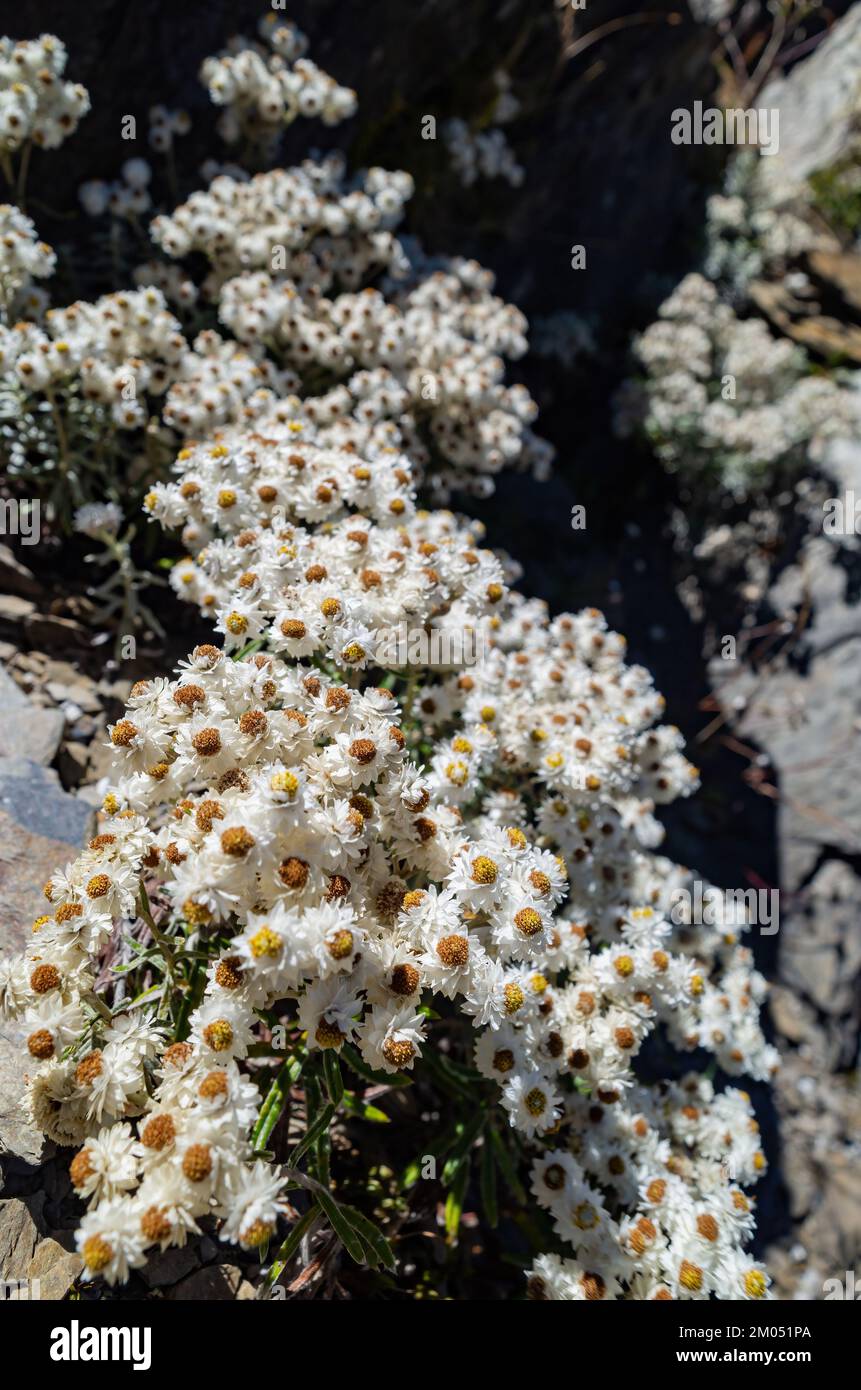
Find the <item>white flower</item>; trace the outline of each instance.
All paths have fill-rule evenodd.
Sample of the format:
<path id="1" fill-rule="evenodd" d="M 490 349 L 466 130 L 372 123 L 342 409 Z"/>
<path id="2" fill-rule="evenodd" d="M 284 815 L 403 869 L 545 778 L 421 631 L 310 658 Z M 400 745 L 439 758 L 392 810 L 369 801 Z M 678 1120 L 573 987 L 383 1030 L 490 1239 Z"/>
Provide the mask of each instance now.
<path id="1" fill-rule="evenodd" d="M 561 1112 L 559 1095 L 540 1072 L 513 1075 L 503 1086 L 502 1103 L 509 1114 L 510 1122 L 529 1136 L 552 1129 Z"/>
<path id="2" fill-rule="evenodd" d="M 80 1197 L 102 1201 L 137 1186 L 138 1177 L 134 1135 L 129 1124 L 121 1123 L 102 1129 L 81 1148 L 72 1163 L 71 1176 L 74 1189 Z"/>
<path id="3" fill-rule="evenodd" d="M 279 1218 L 286 1211 L 287 1201 L 281 1194 L 287 1180 L 275 1174 L 265 1162 L 259 1160 L 251 1167 L 245 1167 L 238 1170 L 231 1186 L 229 1201 L 229 1214 L 221 1232 L 222 1239 L 230 1240 L 249 1250 L 260 1246 L 273 1235 Z"/>
<path id="4" fill-rule="evenodd" d="M 131 1270 L 142 1266 L 145 1262 L 144 1250 L 147 1242 L 141 1230 L 140 1215 L 135 1204 L 119 1197 L 100 1202 L 98 1206 L 83 1217 L 76 1236 L 77 1248 L 84 1263 L 83 1278 L 88 1280 L 101 1276 L 111 1285 L 126 1281 Z"/>
<path id="5" fill-rule="evenodd" d="M 90 503 L 77 508 L 74 517 L 74 528 L 81 533 L 96 538 L 101 531 L 114 536 L 119 530 L 123 517 L 122 509 L 115 503 Z"/>

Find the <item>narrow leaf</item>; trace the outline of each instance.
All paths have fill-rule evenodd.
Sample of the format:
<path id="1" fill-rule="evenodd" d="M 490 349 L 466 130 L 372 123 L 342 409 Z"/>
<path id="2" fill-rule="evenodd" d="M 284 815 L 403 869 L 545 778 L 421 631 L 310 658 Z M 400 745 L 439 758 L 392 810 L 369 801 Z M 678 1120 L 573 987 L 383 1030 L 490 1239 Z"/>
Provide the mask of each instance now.
<path id="1" fill-rule="evenodd" d="M 329 1192 L 320 1189 L 315 1191 L 315 1199 L 324 1213 L 347 1251 L 357 1264 L 367 1264 L 363 1245 L 347 1218 Z"/>
<path id="2" fill-rule="evenodd" d="M 288 1159 L 290 1166 L 296 1166 L 299 1160 L 316 1141 L 327 1129 L 335 1113 L 335 1106 L 328 1104 L 323 1108 L 302 1139 L 292 1150 Z"/>
<path id="3" fill-rule="evenodd" d="M 340 1061 L 333 1049 L 325 1049 L 323 1055 L 323 1064 L 325 1081 L 331 1104 L 336 1107 L 343 1099 L 344 1089 Z"/>
<path id="4" fill-rule="evenodd" d="M 494 1228 L 498 1225 L 497 1170 L 491 1144 L 485 1139 L 481 1152 L 480 1177 L 480 1188 L 483 1210 L 489 1225 Z"/>

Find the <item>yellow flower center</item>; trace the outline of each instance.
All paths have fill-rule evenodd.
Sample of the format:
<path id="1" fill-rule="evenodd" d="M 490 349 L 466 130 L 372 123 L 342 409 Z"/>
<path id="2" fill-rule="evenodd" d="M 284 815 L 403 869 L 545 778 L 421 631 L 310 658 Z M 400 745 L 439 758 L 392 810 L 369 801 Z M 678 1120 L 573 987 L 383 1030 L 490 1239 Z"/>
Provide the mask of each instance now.
<path id="1" fill-rule="evenodd" d="M 532 1116 L 537 1117 L 544 1113 L 547 1103 L 546 1097 L 544 1093 L 539 1087 L 535 1087 L 528 1092 L 524 1099 L 524 1103 L 527 1109 Z"/>
<path id="2" fill-rule="evenodd" d="M 249 948 L 256 959 L 263 957 L 276 958 L 280 953 L 282 946 L 280 937 L 268 926 L 263 926 L 249 939 Z"/>
<path id="3" fill-rule="evenodd" d="M 84 1243 L 82 1253 L 85 1265 L 90 1272 L 97 1274 L 102 1272 L 110 1263 L 113 1257 L 113 1247 L 100 1235 L 95 1235 L 88 1238 Z"/>
<path id="4" fill-rule="evenodd" d="M 214 1051 L 218 1052 L 227 1050 L 231 1045 L 234 1036 L 232 1027 L 227 1020 L 219 1019 L 208 1025 L 203 1030 L 203 1037 L 208 1046 Z"/>
<path id="5" fill-rule="evenodd" d="M 478 856 L 473 863 L 471 877 L 475 883 L 486 886 L 493 885 L 497 881 L 498 869 L 493 860 L 486 856 Z"/>

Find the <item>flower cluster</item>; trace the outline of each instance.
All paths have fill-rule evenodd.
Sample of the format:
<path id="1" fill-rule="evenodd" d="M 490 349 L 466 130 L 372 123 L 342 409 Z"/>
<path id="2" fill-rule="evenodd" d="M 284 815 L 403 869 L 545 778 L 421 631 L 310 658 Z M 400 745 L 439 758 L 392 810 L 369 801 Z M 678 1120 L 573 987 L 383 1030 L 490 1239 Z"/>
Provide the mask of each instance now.
<path id="1" fill-rule="evenodd" d="M 159 153 L 171 152 L 176 138 L 187 135 L 191 129 L 191 120 L 189 115 L 184 109 L 172 109 L 158 103 L 149 110 L 149 122 L 148 141 L 152 149 Z"/>
<path id="2" fill-rule="evenodd" d="M 532 1299 L 598 1301 L 618 1298 L 626 1284 L 633 1299 L 649 1301 L 719 1298 L 754 1301 L 768 1297 L 769 1278 L 765 1268 L 742 1250 L 754 1230 L 754 1207 L 743 1186 L 754 1182 L 763 1163 L 756 1124 L 747 1094 L 732 1088 L 716 1096 L 710 1081 L 692 1074 L 665 1087 L 661 1095 L 636 1085 L 628 1092 L 625 1111 L 605 1111 L 593 1131 L 584 1123 L 585 1138 L 573 1155 L 570 1149 L 547 1149 L 533 1165 L 532 1190 L 538 1202 L 549 1211 L 557 1234 L 575 1247 L 575 1259 L 546 1254 L 535 1261 L 529 1274 L 528 1293 Z M 603 1182 L 626 1193 L 631 1210 L 620 1221 L 614 1218 L 597 1185 Z M 731 1163 L 725 1158 L 727 1135 L 732 1134 Z"/>
<path id="3" fill-rule="evenodd" d="M 279 369 L 258 345 L 246 349 L 233 339 L 225 339 L 212 330 L 205 330 L 196 337 L 191 347 L 180 359 L 176 378 L 167 391 L 162 414 L 162 423 L 183 438 L 206 436 L 223 425 L 236 420 L 250 421 L 273 406 L 282 393 L 296 389 L 299 381 L 293 373 Z M 182 285 L 173 285 L 182 297 Z"/>
<path id="4" fill-rule="evenodd" d="M 83 86 L 62 80 L 67 58 L 65 46 L 56 36 L 45 34 L 36 40 L 16 42 L 6 37 L 0 38 L 0 152 L 7 156 L 20 150 L 29 142 L 46 149 L 56 148 L 73 133 L 90 106 L 89 95 Z"/>
<path id="5" fill-rule="evenodd" d="M 43 327 L 24 320 L 0 331 L 0 369 L 29 394 L 43 393 L 57 387 L 78 390 L 86 399 L 110 406 L 112 424 L 122 429 L 136 429 L 147 420 L 146 396 L 160 397 L 174 376 L 186 343 L 176 319 L 168 311 L 162 295 L 153 288 L 106 295 L 94 303 L 79 302 L 64 309 L 48 309 Z"/>
<path id="6" fill-rule="evenodd" d="M 743 150 L 731 161 L 722 192 L 709 196 L 706 207 L 706 250 L 703 267 L 706 277 L 725 287 L 732 299 L 744 301 L 750 282 L 761 276 L 785 272 L 807 252 L 817 249 L 834 249 L 834 239 L 809 217 L 809 197 L 806 202 L 797 188 L 788 188 L 764 177 L 768 160 L 749 150 Z"/>
<path id="7" fill-rule="evenodd" d="M 55 259 L 23 214 L 9 208 L 0 250 L 0 284 L 12 327 L 0 327 L 0 394 L 4 403 L 2 433 L 12 475 L 46 483 L 46 505 L 65 529 L 75 508 L 102 499 L 93 463 L 115 470 L 106 490 L 117 499 L 133 479 L 139 496 L 184 438 L 203 440 L 235 421 L 246 426 L 295 392 L 304 396 L 321 441 L 369 454 L 381 446 L 408 451 L 439 501 L 456 488 L 488 493 L 499 470 L 514 465 L 544 476 L 553 451 L 531 431 L 537 408 L 524 387 L 505 383 L 505 359 L 522 357 L 527 347 L 525 318 L 493 294 L 493 277 L 473 262 L 430 258 L 394 232 L 414 187 L 409 174 L 373 168 L 348 179 L 340 154 L 254 177 L 237 168 L 213 169 L 210 185 L 150 225 L 158 256 L 135 268 L 136 289 L 45 311 L 49 300 L 31 279 L 51 273 Z M 297 112 L 347 115 L 353 98 L 305 60 L 305 41 L 299 31 L 269 15 L 260 26 L 271 52 L 237 41 L 233 53 L 206 61 L 205 70 L 214 97 L 242 124 L 252 109 L 281 124 Z M 78 192 L 87 214 L 137 221 L 152 208 L 152 170 L 145 158 L 126 160 L 116 181 L 88 181 Z M 189 127 L 186 114 L 156 106 L 150 110 L 150 144 L 163 151 Z M 46 37 L 37 44 L 7 45 L 9 60 L 29 73 L 40 54 L 61 70 L 66 58 L 60 42 Z M 208 329 L 188 342 L 177 315 L 207 316 L 213 305 L 229 338 Z M 210 263 L 202 282 L 181 263 L 196 252 Z M 279 115 L 267 104 L 275 84 Z M 511 100 L 501 83 L 499 102 Z"/>
<path id="8" fill-rule="evenodd" d="M 74 530 L 80 534 L 96 538 L 102 533 L 116 535 L 122 523 L 123 513 L 118 504 L 111 502 L 86 504 L 77 509 L 74 516 Z"/>
<path id="9" fill-rule="evenodd" d="M 549 446 L 532 433 L 536 406 L 523 386 L 504 384 L 505 358 L 518 359 L 527 349 L 525 317 L 493 294 L 493 275 L 472 261 L 432 261 L 393 234 L 413 187 L 408 175 L 374 168 L 347 184 L 340 156 L 324 160 L 243 180 L 222 175 L 170 215 L 154 219 L 153 236 L 164 251 L 177 258 L 201 251 L 213 264 L 203 292 L 217 299 L 220 319 L 242 343 L 264 346 L 301 378 L 303 394 L 319 396 L 318 413 L 352 425 L 352 441 L 363 451 L 380 423 L 392 423 L 391 441 L 408 449 L 415 465 L 423 469 L 440 500 L 456 487 L 490 492 L 494 473 L 513 464 L 544 475 L 553 456 Z M 383 274 L 380 285 L 359 290 L 363 281 Z"/>
<path id="10" fill-rule="evenodd" d="M 183 258 L 196 251 L 209 259 L 213 272 L 205 287 L 214 299 L 226 279 L 248 270 L 276 268 L 301 288 L 316 286 L 318 293 L 328 291 L 335 282 L 356 288 L 369 271 L 375 274 L 401 264 L 403 252 L 390 232 L 402 217 L 404 207 L 414 188 L 409 174 L 373 169 L 347 181 L 343 156 L 333 154 L 316 161 L 308 160 L 289 170 L 278 169 L 249 178 L 222 174 L 213 179 L 207 189 L 197 191 L 170 214 L 157 217 L 150 226 L 154 241 L 170 257 Z"/>
<path id="11" fill-rule="evenodd" d="M 52 526 L 68 534 L 75 509 L 88 504 L 122 500 L 128 516 L 130 499 L 140 496 L 150 476 L 168 465 L 178 441 L 161 417 L 168 385 L 176 380 L 178 391 L 199 365 L 161 291 L 149 286 L 103 296 L 94 302 L 82 301 L 0 326 L 0 442 L 6 475 L 29 488 L 36 487 Z M 26 291 L 29 311 L 35 315 L 37 289 Z M 131 566 L 124 571 L 130 583 Z M 230 401 L 238 397 L 231 387 Z"/>
<path id="12" fill-rule="evenodd" d="M 714 284 L 696 272 L 688 275 L 661 307 L 659 319 L 636 340 L 633 350 L 643 372 L 643 379 L 627 383 L 617 399 L 617 427 L 623 435 L 641 427 L 654 443 L 658 457 L 669 470 L 683 472 L 688 482 L 717 478 L 727 490 L 743 495 L 780 468 L 791 474 L 816 454 L 823 441 L 852 428 L 858 416 L 853 395 L 825 375 L 812 372 L 804 351 L 787 339 L 775 339 L 761 318 L 740 319 L 721 299 Z"/>
<path id="13" fill-rule="evenodd" d="M 502 130 L 498 128 L 472 131 L 467 123 L 459 118 L 453 118 L 445 123 L 443 133 L 452 162 L 460 182 L 467 188 L 480 179 L 502 178 L 514 188 L 521 187 L 526 171 L 518 162 Z"/>
<path id="14" fill-rule="evenodd" d="M 319 445 L 309 423 L 297 417 L 299 402 L 287 402 L 250 433 L 226 430 L 214 442 L 184 449 L 179 459 L 180 482 L 155 486 L 144 501 L 149 514 L 169 528 L 182 528 L 183 542 L 195 553 L 174 567 L 170 579 L 179 594 L 216 622 L 229 651 L 265 636 L 272 650 L 293 658 L 319 657 L 345 671 L 406 665 L 389 639 L 401 619 L 436 638 L 439 650 L 462 650 L 464 633 L 471 634 L 476 651 L 503 595 L 503 568 L 495 556 L 475 549 L 482 528 L 462 525 L 448 512 L 416 513 L 413 480 L 406 457 L 386 447 L 373 459 L 364 459 L 350 448 Z"/>
<path id="15" fill-rule="evenodd" d="M 32 286 L 32 280 L 39 278 L 46 278 L 53 274 L 56 263 L 55 253 L 46 243 L 38 240 L 35 227 L 31 220 L 16 207 L 0 203 L 0 309 L 7 315 L 17 312 L 28 312 L 32 318 L 37 318 L 48 300 L 44 292 Z"/>
<path id="16" fill-rule="evenodd" d="M 777 1060 L 757 1021 L 765 988 L 736 919 L 711 927 L 669 911 L 691 874 L 662 855 L 659 807 L 694 790 L 698 778 L 646 670 L 625 661 L 626 641 L 594 610 L 556 616 L 507 587 L 514 565 L 486 547 L 481 524 L 418 504 L 421 484 L 434 502 L 458 487 L 485 493 L 505 465 L 546 471 L 551 451 L 530 430 L 537 409 L 524 388 L 505 384 L 505 362 L 526 352 L 526 320 L 493 293 L 493 277 L 472 261 L 432 259 L 396 231 L 413 188 L 409 175 L 372 168 L 348 180 L 340 155 L 254 176 L 227 169 L 151 229 L 168 260 L 137 269 L 137 288 L 0 329 L 0 375 L 22 413 L 54 420 L 57 448 L 50 456 L 80 531 L 120 551 L 121 508 L 83 488 L 73 450 L 77 422 L 96 411 L 121 459 L 183 440 L 172 481 L 148 480 L 144 511 L 187 546 L 170 582 L 209 619 L 221 640 L 199 644 L 173 675 L 139 681 L 109 735 L 114 767 L 97 834 L 76 861 L 50 879 L 28 949 L 0 964 L 0 1009 L 26 1029 L 29 1111 L 46 1136 L 72 1150 L 71 1183 L 88 1206 L 77 1236 L 86 1274 L 113 1284 L 203 1229 L 265 1257 L 280 1222 L 296 1219 L 284 1193 L 307 1175 L 266 1161 L 283 1069 L 304 1069 L 306 1146 L 323 1135 L 312 1105 L 321 1077 L 337 1110 L 341 1062 L 381 1085 L 413 1084 L 460 1065 L 477 1111 L 499 1106 L 514 1153 L 529 1148 L 538 1219 L 567 1253 L 542 1255 L 529 1275 L 529 1294 L 544 1298 L 768 1297 L 768 1275 L 743 1253 L 754 1223 L 748 1187 L 766 1168 L 748 1097 L 694 1075 L 678 1083 L 645 1082 L 657 1047 L 709 1052 L 724 1075 L 768 1079 Z M 767 370 L 818 428 L 825 410 L 799 360 L 762 340 L 688 281 L 646 347 L 658 416 L 670 442 L 685 426 L 665 379 L 675 350 L 692 385 L 706 392 L 718 371 L 761 373 L 735 424 L 734 448 L 757 456 Z M 237 41 L 203 68 L 225 135 L 265 145 L 299 113 L 333 123 L 351 114 L 354 97 L 306 60 L 303 35 L 270 15 L 260 29 L 268 47 Z M 147 164 L 124 165 L 122 188 L 90 187 L 84 201 L 132 218 L 149 206 Z M 12 216 L 7 261 L 24 286 L 48 255 Z M 520 175 L 492 133 L 480 136 L 466 169 Z M 208 328 L 189 341 L 168 305 L 216 312 L 226 335 Z M 497 77 L 499 121 L 517 110 L 504 76 Z M 181 128 L 168 112 L 159 121 L 164 146 Z M 33 438 L 21 436 L 13 469 L 31 459 Z M 202 284 L 181 263 L 208 262 Z"/>
<path id="17" fill-rule="evenodd" d="M 109 211 L 113 216 L 132 219 L 142 216 L 152 207 L 152 200 L 148 189 L 153 174 L 149 163 L 144 159 L 136 157 L 125 161 L 121 168 L 119 178 L 111 182 L 100 180 L 87 181 L 79 188 L 79 199 L 87 216 L 98 217 Z"/>
<path id="18" fill-rule="evenodd" d="M 210 579 L 225 647 L 198 646 L 173 680 L 141 681 L 111 733 L 116 775 L 101 831 L 78 861 L 46 886 L 52 914 L 37 921 L 32 948 L 3 968 L 3 1007 L 27 1022 L 33 1115 L 56 1142 L 82 1146 L 72 1165 L 75 1188 L 91 1202 L 78 1239 L 88 1272 L 122 1280 L 153 1248 L 182 1243 L 204 1217 L 222 1218 L 221 1236 L 252 1249 L 269 1238 L 283 1210 L 282 1179 L 255 1160 L 250 1137 L 261 1103 L 249 1051 L 264 1029 L 282 1021 L 309 1056 L 355 1047 L 375 1074 L 410 1074 L 436 1042 L 426 1005 L 447 1000 L 476 1028 L 475 1068 L 498 1088 L 513 1130 L 540 1147 L 535 1191 L 605 1296 L 642 1296 L 646 1287 L 684 1297 L 767 1294 L 766 1276 L 742 1254 L 751 1204 L 727 1174 L 750 1183 L 765 1167 L 744 1099 L 691 1081 L 678 1105 L 636 1081 L 633 1060 L 659 1023 L 679 1049 L 708 1048 L 726 1071 L 768 1077 L 776 1061 L 755 1020 L 763 985 L 740 941 L 744 923 L 674 928 L 664 913 L 685 872 L 654 853 L 662 833 L 653 808 L 696 786 L 676 730 L 655 725 L 663 706 L 644 670 L 624 664 L 625 643 L 594 610 L 550 620 L 543 605 L 507 592 L 499 559 L 479 546 L 480 531 L 447 513 L 414 512 L 407 461 L 384 453 L 374 460 L 298 441 L 286 418 L 283 439 L 228 433 L 229 442 L 183 450 L 179 481 L 151 500 L 153 514 L 209 539 L 186 587 Z M 485 624 L 487 641 L 476 659 L 418 663 L 406 678 L 374 684 L 380 627 L 405 611 L 419 628 L 440 621 Z M 162 988 L 98 1009 L 97 957 L 139 904 L 168 974 Z M 174 1025 L 164 1004 L 173 978 L 193 961 L 198 979 L 192 1010 Z M 533 1272 L 531 1287 L 565 1298 L 575 1276 L 551 1263 Z"/>
<path id="19" fill-rule="evenodd" d="M 125 161 L 121 167 L 119 177 L 114 180 L 89 180 L 79 187 L 78 196 L 85 213 L 91 217 L 100 217 L 107 213 L 115 217 L 134 221 L 150 211 L 153 205 L 150 189 L 153 171 L 148 161 L 140 156 Z M 184 110 L 170 110 L 161 104 L 150 108 L 149 117 L 148 142 L 153 151 L 170 156 L 176 137 L 186 135 L 191 129 L 190 117 Z"/>
<path id="20" fill-rule="evenodd" d="M 270 13 L 259 22 L 258 31 L 264 44 L 237 38 L 232 40 L 225 51 L 204 61 L 201 76 L 213 103 L 225 110 L 217 126 L 222 139 L 232 144 L 243 138 L 270 148 L 285 126 L 298 117 L 319 117 L 326 125 L 333 126 L 352 116 L 356 108 L 356 92 L 342 86 L 306 57 L 307 39 L 296 26 Z"/>

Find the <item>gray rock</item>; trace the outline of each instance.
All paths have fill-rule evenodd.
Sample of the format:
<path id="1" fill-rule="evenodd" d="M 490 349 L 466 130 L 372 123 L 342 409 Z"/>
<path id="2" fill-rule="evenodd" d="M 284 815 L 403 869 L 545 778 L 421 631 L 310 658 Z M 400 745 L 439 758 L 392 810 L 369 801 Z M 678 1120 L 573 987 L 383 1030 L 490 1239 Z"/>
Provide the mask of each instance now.
<path id="1" fill-rule="evenodd" d="M 28 1277 L 28 1271 L 41 1236 L 41 1207 L 44 1201 L 43 1194 L 36 1194 L 26 1202 L 16 1198 L 0 1202 L 0 1278 L 7 1280 L 21 1280 Z"/>
<path id="2" fill-rule="evenodd" d="M 87 778 L 88 782 L 97 782 L 104 777 L 112 778 L 115 774 L 116 760 L 116 753 L 109 741 L 106 729 L 101 729 L 95 736 L 88 746 L 88 755 Z"/>
<path id="3" fill-rule="evenodd" d="M 93 811 L 83 802 L 65 792 L 56 773 L 24 758 L 0 758 L 0 942 L 3 950 L 19 951 L 30 938 L 32 921 L 45 910 L 43 886 L 52 873 L 70 861 L 88 837 L 93 821 Z M 32 1163 L 37 1161 L 42 1149 L 42 1137 L 29 1122 L 21 1104 L 24 1089 L 23 1030 L 19 1025 L 5 1022 L 0 1026 L 0 1151 L 12 1152 Z"/>
<path id="4" fill-rule="evenodd" d="M 69 682 L 50 678 L 46 683 L 46 691 L 57 705 L 73 705 L 83 712 L 92 714 L 101 713 L 102 705 L 94 684 L 79 677 Z"/>
<path id="5" fill-rule="evenodd" d="M 800 1136 L 794 1136 L 790 1130 L 787 1134 L 781 1168 L 783 1178 L 789 1194 L 790 1209 L 793 1219 L 802 1220 L 817 1203 L 820 1190 L 818 1173 L 811 1160 L 807 1145 Z"/>
<path id="6" fill-rule="evenodd" d="M 776 1028 L 780 1034 L 791 1042 L 798 1043 L 809 1038 L 816 1027 L 816 1016 L 814 1011 L 799 998 L 796 992 L 776 984 L 770 991 L 768 998 L 770 1012 Z"/>
<path id="7" fill-rule="evenodd" d="M 83 843 L 91 818 L 81 807 L 79 801 L 64 792 L 56 773 L 25 757 L 0 757 L 0 827 L 4 816 L 26 834 L 77 848 Z M 15 831 L 6 826 L 6 833 L 0 840 L 0 880 L 0 888 L 3 884 L 3 867 L 16 852 Z"/>
<path id="8" fill-rule="evenodd" d="M 8 594 L 0 594 L 0 632 L 6 635 L 15 635 L 21 627 L 25 620 L 36 615 L 36 606 L 31 600 Z"/>
<path id="9" fill-rule="evenodd" d="M 152 1288 L 173 1286 L 197 1269 L 200 1263 L 195 1246 L 189 1243 L 182 1247 L 174 1247 L 151 1255 L 141 1272 L 144 1281 Z"/>
<path id="10" fill-rule="evenodd" d="M 27 1030 L 18 1025 L 4 1022 L 0 1027 L 0 1153 L 12 1154 L 32 1165 L 39 1163 L 44 1146 L 44 1135 L 30 1122 L 23 1103 L 24 1081 L 24 1048 Z"/>
<path id="11" fill-rule="evenodd" d="M 4 710 L 11 708 L 19 709 L 28 707 L 28 698 L 2 664 L 0 666 L 0 709 Z"/>
<path id="12" fill-rule="evenodd" d="M 824 1014 L 838 1015 L 849 1012 L 853 1005 L 855 980 L 859 967 L 857 908 L 860 885 L 857 875 L 844 861 L 832 859 L 825 862 L 795 903 L 792 912 L 784 923 L 781 956 L 781 975 L 784 981 L 801 996 L 810 999 Z"/>
<path id="13" fill-rule="evenodd" d="M 204 1267 L 183 1280 L 169 1291 L 168 1296 L 171 1300 L 184 1301 L 232 1301 L 238 1298 L 240 1289 L 243 1282 L 242 1272 L 239 1267 L 227 1264 Z"/>
<path id="14" fill-rule="evenodd" d="M 33 1295 L 38 1292 L 39 1301 L 61 1301 L 84 1268 L 82 1259 L 77 1253 L 66 1249 L 53 1238 L 47 1238 L 40 1242 L 28 1267 L 27 1277 L 33 1286 Z"/>
<path id="15" fill-rule="evenodd" d="M 861 1249 L 861 1169 L 857 1155 L 847 1151 L 834 1157 L 828 1169 L 823 1208 L 823 1225 L 830 1223 L 839 1234 L 839 1252 L 845 1263 L 840 1263 L 840 1269 L 855 1268 Z"/>
<path id="16" fill-rule="evenodd" d="M 34 605 L 30 604 L 31 612 L 26 615 L 23 621 L 24 631 L 27 639 L 34 647 L 52 650 L 67 650 L 74 647 L 84 647 L 89 644 L 90 638 L 87 628 L 73 619 L 37 612 Z"/>
<path id="17" fill-rule="evenodd" d="M 104 791 L 100 789 L 97 784 L 92 784 L 88 783 L 78 788 L 74 793 L 76 798 L 83 804 L 90 808 L 91 814 L 102 806 L 104 799 Z"/>
<path id="18" fill-rule="evenodd" d="M 0 544 L 0 588 L 5 593 L 33 597 L 38 595 L 42 590 L 38 581 L 28 568 L 17 559 L 10 547 Z"/>
<path id="19" fill-rule="evenodd" d="M 49 766 L 54 759 L 61 741 L 65 725 L 65 717 L 61 710 L 44 709 L 32 706 L 4 708 L 0 705 L 0 759 L 16 758 L 23 753 L 31 760 L 43 766 Z"/>
<path id="20" fill-rule="evenodd" d="M 133 682 L 127 679 L 111 679 L 105 678 L 98 682 L 97 688 L 103 704 L 111 703 L 124 709 L 129 697 Z M 99 708 L 103 707 L 100 703 Z"/>
<path id="21" fill-rule="evenodd" d="M 768 596 L 777 613 L 799 607 L 804 589 L 812 602 L 812 622 L 803 634 L 802 647 L 809 660 L 806 669 L 775 668 L 764 676 L 719 660 L 709 665 L 715 691 L 726 704 L 741 711 L 731 720 L 738 737 L 761 748 L 769 756 L 780 792 L 778 806 L 782 888 L 791 894 L 810 875 L 825 845 L 849 856 L 861 853 L 861 783 L 856 768 L 861 699 L 858 673 L 861 662 L 861 619 L 858 607 L 845 601 L 846 572 L 835 562 L 835 549 L 821 537 L 806 545 L 798 564 L 785 572 Z"/>
<path id="22" fill-rule="evenodd" d="M 757 107 L 779 110 L 779 150 L 763 162 L 763 180 L 771 187 L 802 184 L 816 170 L 827 168 L 840 158 L 855 137 L 857 104 L 861 82 L 861 12 L 854 6 L 834 27 L 815 52 L 789 74 L 768 84 L 757 99 Z"/>

